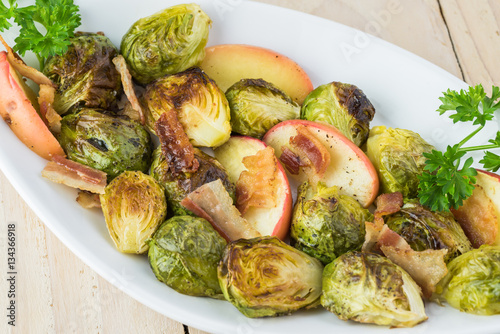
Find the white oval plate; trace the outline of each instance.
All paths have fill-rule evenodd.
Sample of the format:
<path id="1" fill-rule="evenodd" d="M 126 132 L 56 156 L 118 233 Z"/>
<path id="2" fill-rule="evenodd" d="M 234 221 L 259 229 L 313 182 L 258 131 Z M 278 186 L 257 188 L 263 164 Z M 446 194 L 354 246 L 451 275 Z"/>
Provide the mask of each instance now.
<path id="1" fill-rule="evenodd" d="M 442 150 L 448 142 L 457 142 L 464 137 L 464 129 L 453 125 L 447 118 L 438 116 L 435 111 L 439 104 L 438 97 L 446 88 L 458 89 L 466 87 L 465 83 L 438 67 L 412 54 L 386 42 L 337 23 L 291 10 L 240 0 L 197 1 L 213 20 L 209 44 L 236 43 L 250 44 L 273 49 L 290 57 L 300 64 L 310 76 L 315 86 L 332 81 L 340 81 L 355 84 L 363 90 L 378 110 L 373 125 L 382 124 L 414 130 Z M 311 331 L 321 333 L 383 333 L 387 328 L 341 321 L 334 315 L 322 309 L 298 312 L 290 316 L 261 319 L 249 319 L 243 316 L 228 302 L 185 296 L 177 293 L 155 279 L 145 256 L 124 255 L 117 251 L 110 240 L 103 218 L 99 210 L 85 210 L 75 202 L 76 192 L 64 186 L 52 183 L 42 178 L 40 173 L 46 162 L 34 154 L 15 137 L 4 122 L 0 122 L 0 167 L 16 189 L 40 218 L 63 243 L 100 275 L 140 302 L 173 319 L 203 330 L 220 333 L 306 333 Z M 118 47 L 122 36 L 134 21 L 181 1 L 93 0 L 75 1 L 80 5 L 83 21 L 80 31 L 103 31 Z M 482 317 L 461 313 L 454 309 L 427 303 L 428 321 L 410 329 L 393 329 L 390 333 L 498 333 L 500 316 Z M 494 125 L 488 132 L 497 131 Z M 347 50 L 356 50 L 351 55 Z"/>

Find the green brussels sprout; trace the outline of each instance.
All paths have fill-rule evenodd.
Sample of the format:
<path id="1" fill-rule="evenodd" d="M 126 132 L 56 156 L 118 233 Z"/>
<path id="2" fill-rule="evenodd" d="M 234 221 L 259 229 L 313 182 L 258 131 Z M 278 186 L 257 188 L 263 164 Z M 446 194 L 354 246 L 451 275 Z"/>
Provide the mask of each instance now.
<path id="1" fill-rule="evenodd" d="M 219 283 L 225 297 L 229 301 L 244 315 L 251 318 L 260 317 L 284 315 L 302 308 L 317 307 L 321 293 L 321 278 L 323 267 L 319 261 L 273 237 L 258 237 L 251 239 L 240 239 L 228 244 L 224 251 L 223 256 L 218 268 Z"/>
<path id="2" fill-rule="evenodd" d="M 447 249 L 448 251 L 444 259 L 446 263 L 452 259 L 472 249 L 471 243 L 463 231 L 459 223 L 455 221 L 453 215 L 449 212 L 432 212 L 424 207 L 416 200 L 407 200 L 399 212 L 384 216 L 384 221 L 389 228 L 403 237 L 414 251 L 422 251 L 428 249 Z"/>
<path id="3" fill-rule="evenodd" d="M 479 249 L 475 249 L 463 254 L 456 258 L 447 265 L 448 269 L 448 273 L 439 283 L 436 290 L 439 299 L 444 299 L 453 307 L 465 312 L 480 315 L 487 315 L 500 314 L 500 246 L 483 245 Z"/>
<path id="4" fill-rule="evenodd" d="M 205 46 L 207 42 L 211 20 L 197 4 L 184 4 L 171 7 L 147 17 L 141 19 L 134 23 L 123 37 L 121 43 L 121 53 L 127 62 L 132 76 L 141 84 L 146 84 L 165 75 L 177 73 L 200 64 L 205 55 Z"/>
<path id="5" fill-rule="evenodd" d="M 104 194 L 100 195 L 100 200 L 108 231 L 119 252 L 141 254 L 148 250 L 148 246 L 146 242 L 156 230 L 160 223 L 164 221 L 167 211 L 167 205 L 163 187 L 156 182 L 152 177 L 141 172 L 125 171 L 113 180 L 106 186 Z"/>
<path id="6" fill-rule="evenodd" d="M 133 170 L 146 172 L 149 166 L 152 147 L 150 135 L 141 124 L 126 117 L 117 117 L 92 109 L 83 109 L 79 113 L 66 115 L 61 122 L 61 132 L 59 136 L 59 141 L 69 159 L 103 171 L 108 174 L 108 179 L 114 178 L 126 170 Z"/>
<path id="7" fill-rule="evenodd" d="M 118 55 L 118 51 L 108 38 L 99 34 L 77 32 L 74 37 L 70 39 L 71 43 L 66 53 L 62 55 L 56 55 L 48 59 L 42 72 L 57 85 L 53 107 L 61 115 L 76 111 L 82 107 L 110 110 L 117 109 L 117 99 L 120 95 L 122 88 L 120 75 L 112 62 L 113 58 Z"/>
<path id="8" fill-rule="evenodd" d="M 231 131 L 229 106 L 225 95 L 209 77 L 200 68 L 193 68 L 180 73 L 160 78 L 149 84 L 141 98 L 147 118 L 147 124 L 151 132 L 155 131 L 155 124 L 163 112 L 176 110 L 178 118 L 191 142 L 195 146 L 213 147 L 221 145 L 229 139 Z"/>
<path id="9" fill-rule="evenodd" d="M 301 118 L 307 120 L 326 123 L 334 126 L 341 131 L 344 135 L 358 146 L 362 146 L 366 141 L 368 137 L 370 129 L 369 125 L 375 114 L 375 109 L 363 92 L 357 86 L 338 82 L 333 82 L 317 87 L 307 96 L 302 105 L 301 112 Z"/>
<path id="10" fill-rule="evenodd" d="M 224 299 L 218 282 L 217 266 L 221 258 L 226 242 L 205 219 L 191 216 L 175 216 L 164 222 L 148 242 L 149 246 L 148 258 L 152 269 L 158 280 L 164 283 L 180 293 L 195 296 L 206 296 L 219 299 Z"/>
<path id="11" fill-rule="evenodd" d="M 226 91 L 226 95 L 231 111 L 231 126 L 233 131 L 240 134 L 260 138 L 273 126 L 282 121 L 299 118 L 300 114 L 300 106 L 281 90 L 272 84 L 261 79 L 242 79 L 233 85 Z"/>
<path id="12" fill-rule="evenodd" d="M 306 181 L 298 188 L 297 200 L 293 212 L 291 227 L 291 237 L 294 247 L 318 259 L 324 264 L 328 264 L 343 253 L 352 250 L 360 250 L 364 241 L 365 231 L 365 221 L 373 221 L 373 216 L 368 210 L 363 208 L 354 198 L 344 195 L 340 195 L 337 187 L 328 187 L 320 181 L 315 188 Z"/>
<path id="13" fill-rule="evenodd" d="M 405 198 L 416 198 L 419 184 L 418 176 L 422 173 L 426 159 L 422 153 L 430 153 L 434 147 L 429 144 L 416 133 L 410 130 L 391 128 L 387 128 L 384 126 L 378 126 L 371 129 L 369 137 L 367 141 L 367 155 L 378 172 L 380 183 L 382 193 L 401 192 Z"/>
<path id="14" fill-rule="evenodd" d="M 424 304 L 420 295 L 420 289 L 408 273 L 388 259 L 378 254 L 357 252 L 349 252 L 342 255 L 326 266 L 323 273 L 323 293 L 321 297 L 321 303 L 326 309 L 335 314 L 342 320 L 351 320 L 364 323 L 372 323 L 397 327 L 411 327 L 427 319 L 425 313 Z"/>
<path id="15" fill-rule="evenodd" d="M 233 199 L 235 198 L 235 186 L 230 180 L 225 168 L 214 158 L 198 149 L 194 148 L 195 157 L 199 162 L 199 167 L 197 171 L 193 173 L 184 173 L 172 174 L 169 170 L 168 163 L 160 147 L 153 151 L 153 160 L 150 171 L 150 175 L 155 178 L 158 182 L 164 186 L 168 204 L 174 215 L 194 215 L 192 212 L 184 208 L 180 203 L 189 193 L 195 190 L 204 184 L 220 179 L 228 192 Z"/>

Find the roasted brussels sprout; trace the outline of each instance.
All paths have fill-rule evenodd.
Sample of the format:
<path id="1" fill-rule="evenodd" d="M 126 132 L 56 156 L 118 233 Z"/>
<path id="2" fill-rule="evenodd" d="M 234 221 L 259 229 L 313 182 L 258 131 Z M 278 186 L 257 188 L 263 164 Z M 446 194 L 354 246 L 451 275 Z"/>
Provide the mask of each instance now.
<path id="1" fill-rule="evenodd" d="M 171 7 L 147 17 L 141 19 L 134 23 L 123 37 L 121 43 L 121 52 L 128 64 L 132 75 L 139 83 L 146 84 L 164 75 L 178 73 L 201 63 L 205 55 L 204 49 L 207 42 L 211 20 L 197 4 L 183 4 Z"/>
<path id="2" fill-rule="evenodd" d="M 78 113 L 65 116 L 61 122 L 61 130 L 59 141 L 69 159 L 106 172 L 109 178 L 113 178 L 126 170 L 133 170 L 146 172 L 149 166 L 152 147 L 150 135 L 140 123 L 131 120 L 127 117 L 117 117 L 92 109 L 84 109 Z"/>
<path id="3" fill-rule="evenodd" d="M 365 231 L 364 222 L 373 220 L 372 214 L 361 206 L 354 198 L 344 195 L 340 195 L 337 187 L 327 187 L 321 182 L 313 187 L 307 181 L 298 187 L 297 201 L 294 208 L 291 226 L 291 237 L 294 247 L 318 259 L 324 264 L 328 264 L 338 256 L 350 250 L 360 250 L 364 240 Z"/>
<path id="4" fill-rule="evenodd" d="M 226 299 L 232 303 L 242 313 L 249 318 L 288 314 L 301 308 L 317 306 L 321 292 L 321 278 L 323 267 L 319 261 L 273 237 L 258 237 L 251 239 L 240 239 L 227 245 L 224 251 L 223 256 L 218 268 L 219 283 Z"/>
<path id="5" fill-rule="evenodd" d="M 419 288 L 409 274 L 386 258 L 377 254 L 357 252 L 348 252 L 339 257 L 325 267 L 323 274 L 323 293 L 321 297 L 321 303 L 326 309 L 335 314 L 342 320 L 352 320 L 364 323 L 372 323 L 397 327 L 411 327 L 427 319 Z"/>
<path id="6" fill-rule="evenodd" d="M 326 123 L 334 126 L 340 130 L 343 134 L 358 146 L 362 146 L 366 142 L 370 130 L 369 125 L 375 114 L 375 109 L 363 92 L 357 86 L 338 82 L 333 82 L 318 87 L 307 96 L 302 105 L 301 112 L 301 118 L 307 120 Z"/>
<path id="7" fill-rule="evenodd" d="M 186 71 L 173 75 L 163 77 L 147 85 L 141 100 L 147 117 L 147 124 L 150 130 L 154 132 L 154 125 L 162 113 L 173 109 L 177 111 L 178 117 L 193 146 L 213 147 L 221 145 L 229 139 L 231 131 L 229 106 L 224 94 L 210 78 L 200 68 L 193 68 Z"/>
<path id="8" fill-rule="evenodd" d="M 159 146 L 153 153 L 153 161 L 151 165 L 150 175 L 154 177 L 158 182 L 164 186 L 168 204 L 174 215 L 192 215 L 192 213 L 184 208 L 180 203 L 189 193 L 195 190 L 202 185 L 220 179 L 225 188 L 233 199 L 235 198 L 235 185 L 230 181 L 227 173 L 223 166 L 214 158 L 195 148 L 195 157 L 199 162 L 199 167 L 197 171 L 193 173 L 179 173 L 174 176 L 169 170 L 167 161 Z"/>
<path id="9" fill-rule="evenodd" d="M 108 184 L 105 189 L 105 193 L 100 196 L 100 200 L 106 223 L 109 233 L 118 250 L 125 253 L 135 253 L 139 254 L 147 251 L 148 247 L 146 242 L 156 230 L 159 224 L 163 222 L 166 216 L 167 210 L 167 205 L 163 187 L 156 182 L 152 177 L 141 172 L 125 171 Z"/>
<path id="10" fill-rule="evenodd" d="M 181 293 L 194 296 L 205 296 L 223 299 L 223 295 L 219 286 L 217 274 L 217 265 L 222 255 L 226 242 L 212 227 L 209 222 L 202 218 L 187 216 L 177 216 L 169 219 L 162 224 L 148 243 L 149 247 L 148 257 L 152 269 L 157 279 Z"/>
<path id="11" fill-rule="evenodd" d="M 472 247 L 470 242 L 464 233 L 461 227 L 450 212 L 432 212 L 424 207 L 416 200 L 407 200 L 400 211 L 383 217 L 387 226 L 405 239 L 413 250 L 418 251 L 422 251 L 428 249 L 447 249 L 448 251 L 444 259 L 447 262 L 463 253 L 470 251 Z"/>
<path id="12" fill-rule="evenodd" d="M 54 109 L 61 115 L 75 111 L 82 107 L 112 110 L 116 108 L 118 98 L 122 89 L 121 78 L 111 60 L 118 55 L 118 51 L 108 38 L 99 34 L 77 32 L 74 37 L 70 39 L 71 44 L 64 55 L 56 55 L 48 59 L 43 70 L 44 74 L 58 86 L 54 101 Z"/>
<path id="13" fill-rule="evenodd" d="M 272 84 L 261 79 L 242 79 L 230 87 L 226 92 L 226 97 L 229 103 L 231 114 L 231 122 L 232 130 L 240 134 L 260 138 L 273 126 L 282 121 L 299 118 L 300 114 L 300 106 L 281 90 Z"/>
<path id="14" fill-rule="evenodd" d="M 384 126 L 378 126 L 371 129 L 369 137 L 367 141 L 367 155 L 377 170 L 379 175 L 381 190 L 382 193 L 401 192 L 405 198 L 416 198 L 419 184 L 418 176 L 422 173 L 426 159 L 423 155 L 424 152 L 430 153 L 434 147 L 421 138 L 417 133 L 409 130 L 393 128 L 387 128 Z"/>
<path id="15" fill-rule="evenodd" d="M 485 315 L 500 314 L 500 246 L 494 246 L 484 245 L 477 249 L 472 250 L 456 258 L 448 264 L 448 273 L 446 277 L 441 280 L 437 287 L 436 291 L 440 299 L 444 299 L 453 307 L 465 312 L 481 315 Z"/>

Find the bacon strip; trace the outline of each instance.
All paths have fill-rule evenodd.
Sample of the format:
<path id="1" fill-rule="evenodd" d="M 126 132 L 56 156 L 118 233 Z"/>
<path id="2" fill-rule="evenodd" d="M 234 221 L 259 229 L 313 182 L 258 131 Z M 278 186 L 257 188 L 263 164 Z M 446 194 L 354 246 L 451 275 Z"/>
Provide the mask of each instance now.
<path id="1" fill-rule="evenodd" d="M 241 173 L 236 184 L 236 205 L 239 211 L 243 214 L 247 211 L 249 207 L 270 208 L 277 206 L 276 196 L 278 184 L 277 176 L 278 176 L 277 160 L 274 154 L 274 149 L 269 146 L 264 149 L 259 151 L 254 155 L 244 157 L 242 163 L 248 169 Z"/>
<path id="2" fill-rule="evenodd" d="M 38 102 L 40 106 L 40 114 L 42 118 L 46 124 L 53 133 L 60 133 L 61 129 L 61 116 L 57 113 L 53 107 L 53 105 L 55 94 L 55 88 L 51 86 L 45 84 L 41 84 L 39 93 Z"/>
<path id="3" fill-rule="evenodd" d="M 323 177 L 330 163 L 330 154 L 324 145 L 310 132 L 306 126 L 302 125 L 298 125 L 296 129 L 298 134 L 289 138 L 290 149 L 283 149 L 280 159 L 290 173 L 295 175 L 299 173 L 299 168 L 302 167 L 304 172 L 312 183 L 315 183 Z"/>
<path id="4" fill-rule="evenodd" d="M 145 125 L 145 116 L 141 106 L 137 98 L 134 88 L 131 75 L 129 71 L 125 60 L 122 55 L 118 55 L 112 60 L 118 72 L 120 73 L 121 79 L 125 94 L 130 102 L 133 109 L 139 113 L 140 119 L 141 124 Z"/>
<path id="5" fill-rule="evenodd" d="M 44 84 L 57 88 L 57 86 L 48 78 L 42 73 L 34 68 L 27 65 L 25 63 L 8 45 L 0 35 L 0 41 L 4 46 L 7 51 L 7 57 L 8 61 L 13 68 L 23 76 L 30 79 L 37 84 L 40 85 Z"/>
<path id="6" fill-rule="evenodd" d="M 77 203 L 81 206 L 86 209 L 99 208 L 101 208 L 100 198 L 99 194 L 91 193 L 87 191 L 79 191 L 76 199 Z"/>
<path id="7" fill-rule="evenodd" d="M 54 182 L 64 184 L 71 187 L 96 193 L 103 194 L 107 183 L 107 174 L 103 172 L 76 162 L 67 159 L 61 156 L 53 156 L 51 162 L 50 160 L 42 171 L 42 176 Z"/>
<path id="8" fill-rule="evenodd" d="M 185 208 L 193 212 L 198 216 L 208 220 L 219 234 L 229 242 L 243 238 L 247 239 L 261 236 L 261 234 L 250 225 L 241 215 L 237 208 L 232 204 L 232 200 L 223 185 L 220 179 L 203 185 L 187 195 L 181 202 Z"/>
<path id="9" fill-rule="evenodd" d="M 177 174 L 181 172 L 195 172 L 199 167 L 199 162 L 194 155 L 194 149 L 177 117 L 177 113 L 173 109 L 163 113 L 161 115 L 155 124 L 155 131 L 159 138 L 162 151 L 168 163 L 169 168 L 173 174 Z"/>

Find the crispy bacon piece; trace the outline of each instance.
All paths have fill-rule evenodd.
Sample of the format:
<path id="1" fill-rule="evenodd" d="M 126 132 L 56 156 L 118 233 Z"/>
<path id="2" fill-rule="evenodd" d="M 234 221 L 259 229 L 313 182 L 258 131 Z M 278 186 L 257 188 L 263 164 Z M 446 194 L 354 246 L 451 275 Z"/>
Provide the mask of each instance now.
<path id="1" fill-rule="evenodd" d="M 430 298 L 435 289 L 437 284 L 448 272 L 444 258 L 447 253 L 447 249 L 434 250 L 430 249 L 422 251 L 414 251 L 406 241 L 405 239 L 384 225 L 382 229 L 378 243 L 381 250 L 385 256 L 408 272 L 415 281 L 422 289 L 424 297 Z"/>
<path id="2" fill-rule="evenodd" d="M 377 243 L 384 224 L 383 216 L 398 212 L 403 204 L 403 195 L 399 192 L 393 192 L 395 193 L 383 194 L 377 197 L 376 202 L 376 210 L 374 213 L 374 222 L 365 222 L 366 235 L 365 236 L 365 241 L 362 247 L 362 251 L 378 251 L 377 247 Z"/>
<path id="3" fill-rule="evenodd" d="M 103 194 L 107 183 L 107 174 L 103 172 L 79 163 L 67 159 L 61 156 L 53 156 L 51 162 L 50 160 L 42 171 L 42 176 L 54 182 L 64 184 L 71 187 L 76 188 L 94 193 Z"/>
<path id="4" fill-rule="evenodd" d="M 19 56 L 19 55 L 12 50 L 0 35 L 0 41 L 4 46 L 7 51 L 7 59 L 11 66 L 21 75 L 32 80 L 34 82 L 39 85 L 45 84 L 56 88 L 58 87 L 48 78 L 42 73 L 34 68 L 27 65 L 25 63 Z"/>
<path id="5" fill-rule="evenodd" d="M 129 71 L 125 60 L 122 55 L 118 55 L 112 60 L 118 72 L 120 73 L 121 79 L 125 94 L 127 97 L 133 109 L 139 113 L 140 119 L 141 124 L 145 125 L 145 118 L 144 113 L 140 104 L 137 98 L 134 88 L 131 75 Z"/>
<path id="6" fill-rule="evenodd" d="M 220 179 L 203 185 L 187 195 L 181 202 L 184 207 L 199 216 L 209 221 L 212 225 L 219 233 L 223 237 L 229 242 L 242 238 L 248 239 L 260 236 L 262 235 L 252 227 L 241 215 L 237 208 L 232 204 L 232 200 L 223 185 Z"/>
<path id="7" fill-rule="evenodd" d="M 274 154 L 274 149 L 269 146 L 264 149 L 259 151 L 254 155 L 244 157 L 242 162 L 247 169 L 242 172 L 236 184 L 236 205 L 239 211 L 243 214 L 247 211 L 249 207 L 270 208 L 277 206 L 276 196 L 278 184 L 278 173 L 277 160 Z"/>
<path id="8" fill-rule="evenodd" d="M 299 125 L 297 128 L 297 135 L 289 138 L 290 148 L 289 150 L 283 150 L 280 160 L 290 172 L 292 174 L 298 174 L 298 169 L 302 166 L 304 171 L 308 176 L 311 181 L 317 181 L 323 177 L 330 163 L 330 154 L 324 145 L 303 125 Z"/>
<path id="9" fill-rule="evenodd" d="M 61 129 L 61 116 L 57 113 L 53 107 L 53 105 L 55 94 L 55 88 L 51 86 L 45 84 L 41 84 L 39 93 L 38 102 L 40 106 L 40 114 L 42 118 L 46 124 L 53 133 L 60 133 Z"/>
<path id="10" fill-rule="evenodd" d="M 160 141 L 162 151 L 167 160 L 170 169 L 172 173 L 177 174 L 181 172 L 195 172 L 199 167 L 199 162 L 194 155 L 194 149 L 177 117 L 177 113 L 173 109 L 163 113 L 161 115 L 155 124 L 155 129 Z"/>
<path id="11" fill-rule="evenodd" d="M 99 194 L 92 193 L 87 191 L 79 191 L 76 199 L 77 203 L 81 206 L 86 209 L 99 208 L 101 208 L 100 198 Z"/>

